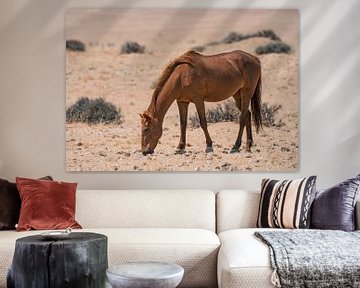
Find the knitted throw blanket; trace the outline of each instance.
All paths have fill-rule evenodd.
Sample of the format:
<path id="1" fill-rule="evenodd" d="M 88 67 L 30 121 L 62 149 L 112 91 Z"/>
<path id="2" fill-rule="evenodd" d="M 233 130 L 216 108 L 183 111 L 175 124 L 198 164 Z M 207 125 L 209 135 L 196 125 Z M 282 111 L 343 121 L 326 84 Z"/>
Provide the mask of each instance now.
<path id="1" fill-rule="evenodd" d="M 274 271 L 271 281 L 277 287 L 289 288 L 306 287 L 310 288 L 335 287 L 360 287 L 360 231 L 348 232 L 324 230 L 311 230 L 299 229 L 301 230 L 269 231 L 255 232 L 255 236 L 261 239 L 270 248 L 271 264 Z"/>

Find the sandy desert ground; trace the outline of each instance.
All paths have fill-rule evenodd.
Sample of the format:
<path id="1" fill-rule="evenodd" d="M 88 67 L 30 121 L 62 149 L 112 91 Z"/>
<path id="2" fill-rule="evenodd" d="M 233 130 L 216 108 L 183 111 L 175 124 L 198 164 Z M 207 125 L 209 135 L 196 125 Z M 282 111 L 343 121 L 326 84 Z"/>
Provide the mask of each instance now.
<path id="1" fill-rule="evenodd" d="M 66 51 L 66 106 L 68 107 L 81 97 L 97 98 L 101 97 L 120 108 L 123 118 L 123 124 L 104 124 L 66 123 L 66 171 L 296 171 L 299 166 L 299 152 L 298 37 L 298 15 L 296 10 L 235 10 L 187 9 L 111 9 L 96 10 L 72 9 L 67 11 L 66 20 L 66 39 L 78 39 L 86 45 L 86 52 Z M 205 153 L 205 139 L 201 128 L 188 128 L 187 133 L 188 144 L 185 154 L 175 154 L 180 132 L 178 113 L 176 102 L 171 106 L 165 118 L 163 135 L 153 155 L 143 156 L 140 151 L 140 118 L 138 114 L 149 106 L 154 84 L 167 64 L 173 59 L 194 47 L 221 40 L 232 31 L 245 34 L 271 29 L 284 41 L 292 47 L 291 54 L 268 54 L 259 56 L 262 66 L 262 101 L 274 105 L 282 105 L 276 116 L 276 121 L 284 123 L 278 127 L 265 127 L 258 134 L 254 133 L 254 145 L 251 153 L 241 149 L 239 153 L 229 154 L 238 132 L 238 122 L 225 122 L 207 125 L 214 142 L 214 153 Z M 251 38 L 240 42 L 207 46 L 202 54 L 214 54 L 239 49 L 255 54 L 256 47 L 270 43 L 269 38 Z M 146 47 L 145 54 L 120 54 L 121 46 L 128 41 L 135 41 Z M 189 115 L 195 114 L 195 105 L 190 105 Z M 205 103 L 208 109 L 217 104 Z"/>

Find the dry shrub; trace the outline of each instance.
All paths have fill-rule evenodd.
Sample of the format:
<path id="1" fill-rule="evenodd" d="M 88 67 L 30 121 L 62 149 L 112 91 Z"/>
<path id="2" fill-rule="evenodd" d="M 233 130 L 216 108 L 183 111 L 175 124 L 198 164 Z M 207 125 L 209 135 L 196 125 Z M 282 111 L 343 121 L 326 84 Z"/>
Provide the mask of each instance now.
<path id="1" fill-rule="evenodd" d="M 85 50 L 85 44 L 77 40 L 66 40 L 66 49 L 71 51 L 75 51 L 84 52 Z"/>
<path id="2" fill-rule="evenodd" d="M 121 116 L 120 109 L 116 109 L 115 105 L 109 102 L 106 102 L 103 98 L 91 99 L 84 97 L 78 99 L 74 104 L 67 108 L 66 113 L 66 121 L 70 123 L 73 122 L 83 122 L 91 124 L 102 123 L 110 123 L 112 122 L 117 123 L 121 123 Z"/>
<path id="3" fill-rule="evenodd" d="M 235 121 L 239 119 L 239 115 L 240 113 L 234 101 L 226 101 L 225 103 L 219 104 L 215 107 L 206 111 L 206 118 L 208 123 L 229 122 Z M 194 114 L 189 117 L 189 121 L 190 127 L 200 127 L 200 124 L 198 114 Z"/>
<path id="4" fill-rule="evenodd" d="M 123 44 L 121 48 L 121 52 L 122 54 L 139 53 L 144 53 L 145 51 L 145 46 L 143 46 L 139 44 L 136 42 L 127 42 Z"/>
<path id="5" fill-rule="evenodd" d="M 196 46 L 191 49 L 192 50 L 196 52 L 202 52 L 206 50 L 206 47 L 204 46 Z"/>
<path id="6" fill-rule="evenodd" d="M 273 42 L 275 43 L 270 43 L 264 46 L 260 46 L 256 48 L 255 52 L 257 53 L 255 54 L 260 54 L 279 53 L 283 53 L 288 54 L 292 51 L 291 50 L 290 46 L 285 43 L 281 42 Z"/>
<path id="7" fill-rule="evenodd" d="M 264 30 L 255 33 L 249 34 L 243 34 L 235 32 L 231 32 L 220 42 L 227 44 L 234 43 L 232 42 L 237 42 L 251 38 L 258 37 L 262 37 L 269 38 L 272 40 L 277 41 L 281 41 L 280 37 L 277 36 L 273 31 L 274 30 Z"/>
<path id="8" fill-rule="evenodd" d="M 262 106 L 261 112 L 262 122 L 264 126 L 269 127 L 273 126 L 278 127 L 285 125 L 285 123 L 283 123 L 280 119 L 277 123 L 276 120 L 276 115 L 281 108 L 281 105 L 271 105 L 267 103 L 263 103 Z"/>
<path id="9" fill-rule="evenodd" d="M 234 101 L 226 101 L 225 103 L 219 104 L 215 107 L 206 111 L 206 117 L 208 123 L 231 122 L 235 122 L 239 121 L 240 113 Z M 262 117 L 262 124 L 267 127 L 275 126 L 276 127 L 280 127 L 285 124 L 280 120 L 276 123 L 276 115 L 281 108 L 281 105 L 271 105 L 267 103 L 263 103 L 261 111 Z M 189 117 L 189 126 L 195 128 L 200 127 L 200 124 L 198 114 L 194 114 Z"/>

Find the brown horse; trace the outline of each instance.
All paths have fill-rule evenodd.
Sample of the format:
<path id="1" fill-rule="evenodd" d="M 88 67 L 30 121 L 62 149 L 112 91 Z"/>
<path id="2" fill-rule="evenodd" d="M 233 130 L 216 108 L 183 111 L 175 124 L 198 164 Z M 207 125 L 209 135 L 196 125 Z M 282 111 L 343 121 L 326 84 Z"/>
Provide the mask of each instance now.
<path id="1" fill-rule="evenodd" d="M 190 51 L 171 62 L 162 73 L 147 110 L 141 114 L 141 143 L 143 155 L 152 154 L 162 134 L 162 125 L 164 117 L 172 103 L 176 100 L 179 109 L 181 132 L 180 141 L 176 151 L 183 152 L 186 146 L 186 133 L 188 106 L 190 102 L 194 103 L 200 120 L 200 125 L 204 132 L 206 140 L 206 152 L 213 152 L 212 141 L 207 128 L 204 102 L 215 102 L 224 100 L 230 97 L 234 98 L 237 106 L 241 112 L 238 136 L 230 152 L 239 152 L 244 127 L 246 127 L 247 141 L 246 150 L 250 151 L 253 141 L 251 123 L 251 114 L 249 110 L 250 104 L 257 132 L 262 126 L 261 115 L 261 66 L 258 58 L 243 51 L 237 50 L 228 53 L 206 56 Z"/>

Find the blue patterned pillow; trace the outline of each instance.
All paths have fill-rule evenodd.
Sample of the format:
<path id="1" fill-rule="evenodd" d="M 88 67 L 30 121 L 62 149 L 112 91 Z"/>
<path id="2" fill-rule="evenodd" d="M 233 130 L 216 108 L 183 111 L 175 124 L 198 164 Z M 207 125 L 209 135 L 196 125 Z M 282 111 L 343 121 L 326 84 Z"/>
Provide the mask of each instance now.
<path id="1" fill-rule="evenodd" d="M 358 176 L 346 180 L 327 189 L 317 191 L 312 207 L 311 228 L 318 229 L 353 231 L 355 228 L 355 205 L 357 194 L 359 193 L 360 179 L 360 173 Z"/>

